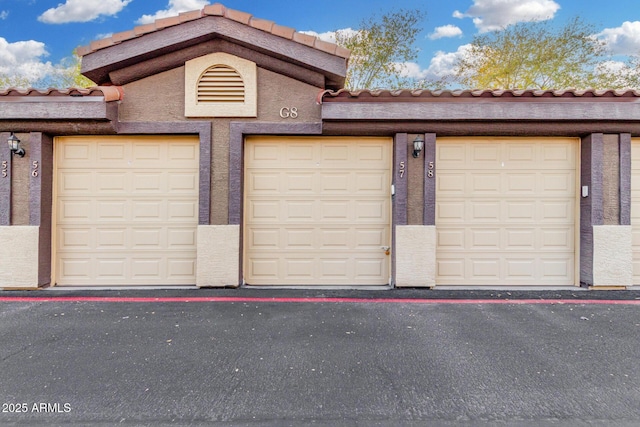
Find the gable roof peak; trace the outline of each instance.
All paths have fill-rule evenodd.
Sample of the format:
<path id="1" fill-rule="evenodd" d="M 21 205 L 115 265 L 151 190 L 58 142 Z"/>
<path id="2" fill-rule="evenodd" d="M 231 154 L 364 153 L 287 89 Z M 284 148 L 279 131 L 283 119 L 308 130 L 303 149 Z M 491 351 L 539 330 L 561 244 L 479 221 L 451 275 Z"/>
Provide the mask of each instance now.
<path id="1" fill-rule="evenodd" d="M 80 47 L 76 50 L 79 56 L 84 56 L 123 42 L 140 37 L 146 34 L 156 32 L 163 29 L 210 16 L 216 16 L 225 18 L 273 35 L 290 40 L 345 59 L 349 59 L 351 52 L 347 49 L 336 44 L 325 41 L 315 36 L 296 31 L 295 29 L 279 25 L 271 21 L 255 17 L 248 13 L 228 8 L 220 3 L 206 5 L 203 9 L 180 13 L 175 16 L 158 19 L 151 23 L 138 26 L 131 30 L 114 34 L 109 37 L 91 42 L 89 45 Z"/>

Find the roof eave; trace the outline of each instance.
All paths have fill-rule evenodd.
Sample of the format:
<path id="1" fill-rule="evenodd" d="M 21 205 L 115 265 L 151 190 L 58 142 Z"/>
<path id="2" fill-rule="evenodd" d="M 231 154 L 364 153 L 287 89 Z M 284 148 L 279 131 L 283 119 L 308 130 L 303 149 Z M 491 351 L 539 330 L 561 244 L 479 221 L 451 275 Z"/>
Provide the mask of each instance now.
<path id="1" fill-rule="evenodd" d="M 105 47 L 86 54 L 83 58 L 81 73 L 99 84 L 125 84 L 121 82 L 111 82 L 111 73 L 138 63 L 179 51 L 213 39 L 219 38 L 322 74 L 325 78 L 330 88 L 340 88 L 344 83 L 348 59 L 342 56 L 331 54 L 291 39 L 284 38 L 220 16 L 204 16 L 204 17 L 152 32 Z"/>

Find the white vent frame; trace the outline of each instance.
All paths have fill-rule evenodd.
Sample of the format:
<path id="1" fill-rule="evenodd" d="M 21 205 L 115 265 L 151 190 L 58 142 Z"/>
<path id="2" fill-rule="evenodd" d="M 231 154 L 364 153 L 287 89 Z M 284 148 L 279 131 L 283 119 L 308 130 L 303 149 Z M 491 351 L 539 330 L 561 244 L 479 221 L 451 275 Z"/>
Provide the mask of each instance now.
<path id="1" fill-rule="evenodd" d="M 185 117 L 257 117 L 257 67 L 255 63 L 226 53 L 219 52 L 200 57 L 186 62 L 185 67 Z M 229 102 L 228 100 L 199 102 L 200 83 L 203 76 L 214 67 L 221 67 L 230 68 L 238 74 L 244 85 L 244 102 Z"/>

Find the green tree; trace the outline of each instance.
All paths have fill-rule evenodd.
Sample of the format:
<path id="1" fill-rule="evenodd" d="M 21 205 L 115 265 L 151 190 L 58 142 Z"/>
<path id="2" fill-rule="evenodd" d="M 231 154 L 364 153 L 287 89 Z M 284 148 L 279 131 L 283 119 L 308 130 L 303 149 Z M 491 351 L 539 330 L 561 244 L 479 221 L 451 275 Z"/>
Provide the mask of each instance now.
<path id="1" fill-rule="evenodd" d="M 530 22 L 515 24 L 504 29 L 487 34 L 475 36 L 466 54 L 457 62 L 456 73 L 457 81 L 468 88 L 513 89 L 563 89 L 570 88 L 583 89 L 609 86 L 614 83 L 611 78 L 598 70 L 607 58 L 606 45 L 592 35 L 596 33 L 595 28 L 576 17 L 561 28 L 554 28 L 550 22 Z"/>
<path id="2" fill-rule="evenodd" d="M 412 80 L 405 75 L 406 67 L 405 63 L 416 60 L 419 50 L 414 46 L 421 27 L 419 26 L 426 14 L 418 10 L 400 10 L 385 14 L 379 19 L 373 17 L 362 21 L 358 30 L 336 30 L 336 43 L 351 51 L 345 86 L 350 89 L 396 88 L 407 85 Z"/>
<path id="3" fill-rule="evenodd" d="M 0 88 L 8 88 L 12 87 L 19 88 L 27 88 L 31 87 L 40 88 L 55 88 L 59 89 L 74 88 L 83 88 L 95 86 L 95 83 L 85 77 L 80 73 L 81 65 L 81 59 L 74 50 L 71 57 L 65 58 L 58 64 L 54 66 L 50 73 L 41 78 L 34 80 L 18 74 L 10 75 L 0 74 Z"/>
<path id="4" fill-rule="evenodd" d="M 14 75 L 0 74 L 0 90 L 10 88 L 25 88 L 30 86 L 29 80 L 24 77 L 18 75 Z"/>
<path id="5" fill-rule="evenodd" d="M 85 77 L 81 73 L 81 57 L 78 55 L 76 50 L 74 50 L 71 57 L 65 58 L 56 66 L 53 74 L 48 79 L 48 87 L 64 88 L 68 88 L 72 87 L 77 88 L 85 88 L 95 86 L 94 82 Z"/>

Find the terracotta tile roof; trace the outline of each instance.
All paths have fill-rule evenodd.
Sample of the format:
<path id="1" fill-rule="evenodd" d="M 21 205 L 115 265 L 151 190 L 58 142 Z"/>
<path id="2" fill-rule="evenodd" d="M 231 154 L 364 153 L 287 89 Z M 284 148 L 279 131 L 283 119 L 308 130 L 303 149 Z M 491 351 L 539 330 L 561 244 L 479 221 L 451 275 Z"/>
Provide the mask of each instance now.
<path id="1" fill-rule="evenodd" d="M 74 88 L 66 89 L 51 89 L 43 90 L 30 88 L 26 89 L 11 88 L 0 90 L 0 98 L 7 100 L 11 99 L 10 97 L 70 97 L 103 97 L 106 102 L 122 100 L 124 93 L 123 88 L 119 86 L 98 86 L 85 89 Z"/>
<path id="2" fill-rule="evenodd" d="M 201 10 L 182 13 L 174 17 L 159 19 L 152 23 L 136 27 L 132 30 L 114 34 L 110 37 L 90 43 L 90 45 L 78 48 L 77 53 L 80 57 L 91 53 L 128 40 L 136 38 L 148 33 L 157 31 L 186 22 L 203 18 L 207 16 L 221 16 L 265 32 L 300 43 L 330 54 L 347 59 L 350 57 L 350 51 L 338 45 L 320 40 L 319 38 L 298 32 L 294 29 L 278 25 L 270 21 L 254 17 L 247 13 L 227 8 L 219 3 L 206 6 Z"/>
<path id="3" fill-rule="evenodd" d="M 359 101 L 372 100 L 404 102 L 405 101 L 416 101 L 428 99 L 436 100 L 457 99 L 472 99 L 483 98 L 487 99 L 498 98 L 502 99 L 517 98 L 640 98 L 640 90 L 631 89 L 621 90 L 597 90 L 593 89 L 585 90 L 568 89 L 560 90 L 422 90 L 371 90 L 367 89 L 352 91 L 345 88 L 338 91 L 323 90 L 319 95 L 318 101 L 343 101 L 350 100 Z"/>

